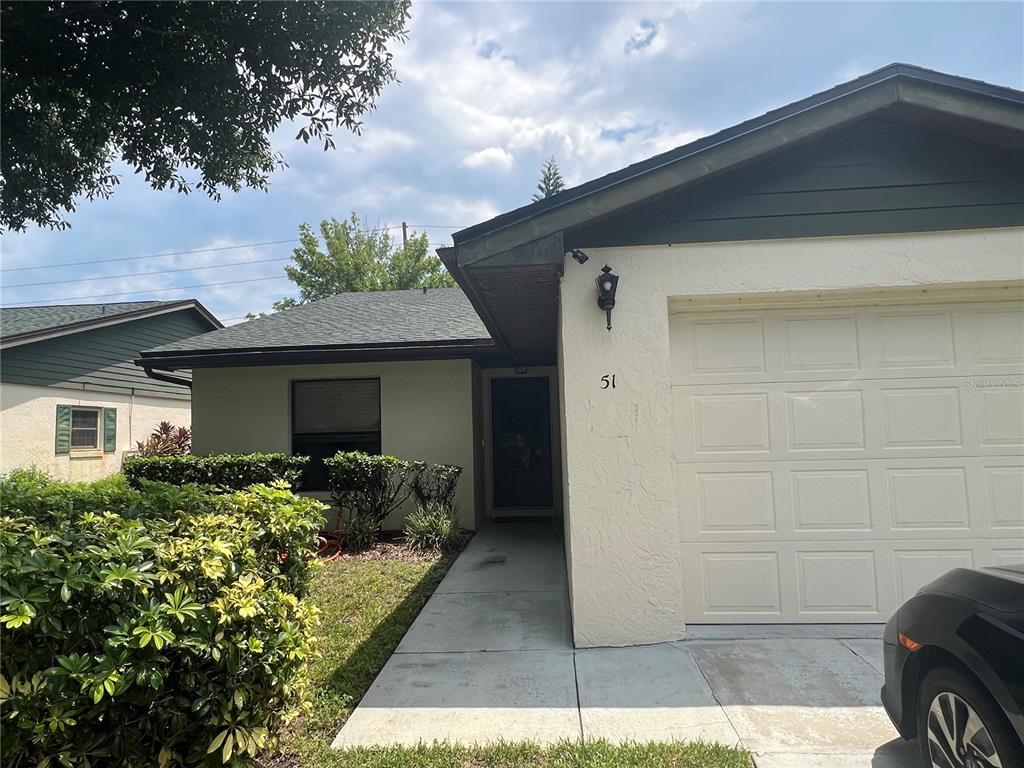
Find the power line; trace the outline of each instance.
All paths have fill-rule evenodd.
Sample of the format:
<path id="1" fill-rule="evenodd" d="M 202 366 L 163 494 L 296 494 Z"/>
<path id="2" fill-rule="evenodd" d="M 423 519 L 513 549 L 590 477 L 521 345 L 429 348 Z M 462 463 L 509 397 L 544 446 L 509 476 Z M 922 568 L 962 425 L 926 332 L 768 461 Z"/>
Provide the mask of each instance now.
<path id="1" fill-rule="evenodd" d="M 7 289 L 53 285 L 132 277 L 154 276 L 173 273 L 189 272 L 216 268 L 287 261 L 292 257 L 274 257 L 276 258 L 233 262 L 202 266 L 163 270 L 144 273 L 132 273 L 112 275 L 102 275 L 97 277 L 10 285 L 0 285 L 1 289 Z"/>
<path id="2" fill-rule="evenodd" d="M 281 244 L 300 242 L 299 237 L 280 240 L 252 243 L 152 254 L 141 256 L 113 258 L 31 266 L 4 268 L 0 269 L 0 273 L 31 270 L 38 270 L 83 265 L 132 261 L 172 256 L 188 255 L 267 246 Z M 432 225 L 407 225 L 412 229 L 440 228 L 445 229 L 461 229 L 466 227 L 459 225 Z M 398 224 L 360 231 L 364 234 L 401 229 L 402 224 Z"/>
<path id="3" fill-rule="evenodd" d="M 81 265 L 120 262 L 172 256 L 206 253 L 287 243 L 298 242 L 298 238 L 291 239 L 217 247 L 184 251 L 172 252 L 140 256 L 93 260 L 42 265 L 0 269 L 0 272 L 9 272 L 74 266 Z"/>
<path id="4" fill-rule="evenodd" d="M 43 299 L 7 303 L 3 306 L 13 306 L 36 305 L 43 303 L 70 301 L 79 301 L 89 299 L 95 299 L 155 293 L 230 285 L 263 281 L 287 279 L 287 275 L 274 276 L 201 284 L 136 291 L 119 292 L 104 294 Z"/>

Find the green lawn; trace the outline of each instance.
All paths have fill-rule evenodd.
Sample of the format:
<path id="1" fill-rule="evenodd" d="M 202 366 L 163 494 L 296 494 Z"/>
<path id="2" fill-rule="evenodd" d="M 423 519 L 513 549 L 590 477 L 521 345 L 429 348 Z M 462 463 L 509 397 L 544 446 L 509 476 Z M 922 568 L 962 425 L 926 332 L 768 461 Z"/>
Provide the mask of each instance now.
<path id="1" fill-rule="evenodd" d="M 330 743 L 448 569 L 450 559 L 346 559 L 326 565 L 319 575 L 311 596 L 321 610 L 320 640 L 312 668 L 313 695 L 312 710 L 283 739 L 280 754 L 262 759 L 263 768 L 747 768 L 752 765 L 746 753 L 722 746 L 665 744 L 614 746 L 603 742 L 567 743 L 547 748 L 526 744 L 508 744 L 476 749 L 440 745 L 410 749 L 392 748 L 340 751 L 330 749 Z"/>

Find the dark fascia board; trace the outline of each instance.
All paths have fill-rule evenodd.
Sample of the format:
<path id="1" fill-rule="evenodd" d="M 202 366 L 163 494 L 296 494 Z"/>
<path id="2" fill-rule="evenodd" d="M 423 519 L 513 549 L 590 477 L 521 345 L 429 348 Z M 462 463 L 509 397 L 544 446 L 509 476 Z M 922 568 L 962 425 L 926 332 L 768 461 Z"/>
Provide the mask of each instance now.
<path id="1" fill-rule="evenodd" d="M 448 342 L 410 343 L 383 345 L 349 345 L 298 347 L 282 347 L 194 351 L 172 353 L 144 352 L 133 362 L 142 368 L 168 371 L 209 367 L 238 367 L 305 364 L 446 359 L 470 357 L 474 353 L 493 349 L 496 345 L 492 339 L 467 339 Z"/>
<path id="2" fill-rule="evenodd" d="M 459 267 L 468 267 L 498 256 L 518 246 L 592 220 L 804 140 L 900 102 L 1020 131 L 1024 117 L 1024 92 L 904 64 L 894 64 L 613 173 L 453 234 Z"/>
<path id="3" fill-rule="evenodd" d="M 93 318 L 88 320 L 9 336 L 0 340 L 0 349 L 7 348 L 109 326 L 121 324 L 127 322 L 190 309 L 194 310 L 210 326 L 210 330 L 216 330 L 224 327 L 222 323 L 197 300 L 189 299 L 105 317 Z"/>

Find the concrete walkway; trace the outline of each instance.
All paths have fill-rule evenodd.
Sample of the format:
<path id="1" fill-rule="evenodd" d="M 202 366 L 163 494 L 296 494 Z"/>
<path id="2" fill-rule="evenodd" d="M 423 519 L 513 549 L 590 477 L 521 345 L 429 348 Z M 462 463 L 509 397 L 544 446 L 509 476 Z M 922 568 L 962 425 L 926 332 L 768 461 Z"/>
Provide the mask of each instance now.
<path id="1" fill-rule="evenodd" d="M 745 747 L 753 752 L 758 768 L 828 765 L 837 768 L 909 768 L 917 765 L 915 747 L 901 742 L 877 701 L 882 679 L 880 627 L 693 627 L 686 642 L 628 648 L 573 650 L 561 530 L 556 524 L 495 524 L 479 532 L 457 560 L 335 740 L 334 747 L 429 743 L 438 740 L 468 743 L 525 740 L 547 743 L 584 738 L 626 741 L 701 739 Z"/>

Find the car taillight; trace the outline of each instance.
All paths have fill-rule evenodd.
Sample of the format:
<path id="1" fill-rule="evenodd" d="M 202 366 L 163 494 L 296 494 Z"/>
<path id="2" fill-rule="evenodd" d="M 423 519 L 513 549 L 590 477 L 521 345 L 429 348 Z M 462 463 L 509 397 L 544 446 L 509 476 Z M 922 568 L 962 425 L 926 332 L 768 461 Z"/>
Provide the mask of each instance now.
<path id="1" fill-rule="evenodd" d="M 898 640 L 900 644 L 910 652 L 916 652 L 922 648 L 922 644 L 915 641 L 903 632 L 898 632 Z"/>

